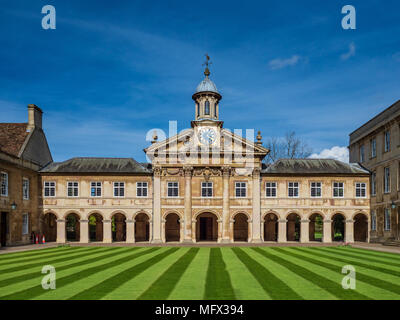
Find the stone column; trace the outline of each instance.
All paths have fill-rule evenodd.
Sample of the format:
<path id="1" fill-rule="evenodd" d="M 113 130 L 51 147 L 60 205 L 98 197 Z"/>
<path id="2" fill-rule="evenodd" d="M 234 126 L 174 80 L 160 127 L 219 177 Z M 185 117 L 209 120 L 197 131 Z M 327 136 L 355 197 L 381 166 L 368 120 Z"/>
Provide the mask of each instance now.
<path id="1" fill-rule="evenodd" d="M 260 180 L 260 169 L 258 168 L 254 168 L 253 173 L 253 196 L 252 207 L 253 205 L 252 225 L 253 233 L 251 242 L 256 243 L 260 243 L 262 242 L 261 237 L 261 209 Z"/>
<path id="2" fill-rule="evenodd" d="M 154 241 L 154 232 L 153 234 L 154 224 L 153 219 L 149 220 L 149 243 L 161 243 L 161 239 L 160 239 L 156 241 Z"/>
<path id="3" fill-rule="evenodd" d="M 325 243 L 331 243 L 332 241 L 332 220 L 323 220 L 323 234 L 322 241 Z"/>
<path id="4" fill-rule="evenodd" d="M 133 220 L 126 220 L 126 243 L 135 243 L 135 221 Z"/>
<path id="5" fill-rule="evenodd" d="M 222 219 L 218 219 L 217 221 L 218 225 L 218 235 L 217 242 L 220 243 L 222 242 L 222 237 L 223 233 L 222 229 L 223 225 L 223 221 Z"/>
<path id="6" fill-rule="evenodd" d="M 164 219 L 162 219 L 161 222 L 161 237 L 162 243 L 166 243 L 165 227 L 166 220 Z"/>
<path id="7" fill-rule="evenodd" d="M 345 231 L 345 242 L 349 243 L 353 243 L 354 241 L 354 220 L 350 219 L 348 220 L 346 220 Z"/>
<path id="8" fill-rule="evenodd" d="M 89 243 L 89 225 L 88 220 L 80 220 L 80 243 Z"/>
<path id="9" fill-rule="evenodd" d="M 192 230 L 191 234 L 192 238 L 192 242 L 195 243 L 196 241 L 196 222 L 195 218 L 193 221 L 191 218 L 190 222 L 191 220 L 191 226 Z"/>
<path id="10" fill-rule="evenodd" d="M 111 220 L 103 220 L 103 243 L 112 243 L 112 229 Z"/>
<path id="11" fill-rule="evenodd" d="M 65 219 L 58 219 L 57 221 L 56 219 L 57 225 L 57 243 L 65 243 L 66 241 L 66 232 Z"/>
<path id="12" fill-rule="evenodd" d="M 184 229 L 184 238 L 183 242 L 189 243 L 193 243 L 192 234 L 192 195 L 191 189 L 192 177 L 192 172 L 193 168 L 191 167 L 184 167 L 185 186 L 184 209 L 184 219 L 186 222 Z"/>
<path id="13" fill-rule="evenodd" d="M 222 169 L 223 181 L 223 203 L 222 218 L 223 222 L 222 223 L 223 232 L 222 241 L 220 242 L 227 243 L 232 242 L 233 240 L 233 227 L 231 227 L 230 223 L 230 219 L 229 190 L 229 186 L 230 168 L 228 167 L 223 167 Z"/>
<path id="14" fill-rule="evenodd" d="M 179 219 L 180 233 L 180 242 L 183 242 L 184 238 L 184 232 L 185 220 L 183 219 Z"/>
<path id="15" fill-rule="evenodd" d="M 286 233 L 287 225 L 287 220 L 285 219 L 281 219 L 283 220 L 278 220 L 278 242 L 287 242 L 287 237 Z"/>
<path id="16" fill-rule="evenodd" d="M 253 239 L 253 222 L 252 224 L 253 220 L 252 219 L 248 219 L 248 242 L 251 242 L 251 239 Z"/>
<path id="17" fill-rule="evenodd" d="M 305 243 L 309 242 L 309 220 L 307 219 L 303 219 L 305 220 L 301 220 L 300 233 L 300 242 Z"/>
<path id="18" fill-rule="evenodd" d="M 153 205 L 153 217 L 152 219 L 154 224 L 149 226 L 149 234 L 153 233 L 153 240 L 151 236 L 149 240 L 153 243 L 162 243 L 161 236 L 161 167 L 155 167 L 154 169 L 153 190 L 154 188 Z"/>
<path id="19" fill-rule="evenodd" d="M 230 219 L 229 222 L 229 231 L 230 229 L 229 236 L 229 242 L 233 243 L 234 241 L 234 219 Z"/>

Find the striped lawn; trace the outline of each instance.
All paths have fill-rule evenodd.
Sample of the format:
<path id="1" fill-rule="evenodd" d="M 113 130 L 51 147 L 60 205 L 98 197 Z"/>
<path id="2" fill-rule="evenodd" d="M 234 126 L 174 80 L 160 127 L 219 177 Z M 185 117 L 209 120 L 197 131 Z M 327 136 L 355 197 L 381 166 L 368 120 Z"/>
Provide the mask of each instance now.
<path id="1" fill-rule="evenodd" d="M 31 299 L 68 299 L 72 300 L 93 299 L 162 299 L 225 299 L 229 300 L 242 299 L 280 300 L 337 299 L 347 300 L 352 299 L 372 300 L 377 299 L 400 299 L 400 255 L 346 247 L 225 247 L 221 248 L 171 247 L 61 247 L 41 250 L 4 254 L 0 255 L 0 300 Z M 55 266 L 57 274 L 56 290 L 44 290 L 40 284 L 44 275 L 40 272 L 45 265 Z M 341 272 L 344 265 L 352 265 L 356 270 L 356 290 L 343 290 L 341 283 L 344 276 Z"/>

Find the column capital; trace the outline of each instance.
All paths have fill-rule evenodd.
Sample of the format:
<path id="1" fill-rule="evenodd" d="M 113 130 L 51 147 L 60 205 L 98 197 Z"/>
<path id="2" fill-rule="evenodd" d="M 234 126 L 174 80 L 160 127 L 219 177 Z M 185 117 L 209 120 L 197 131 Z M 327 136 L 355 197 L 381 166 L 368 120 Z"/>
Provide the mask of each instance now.
<path id="1" fill-rule="evenodd" d="M 326 219 L 322 221 L 325 223 L 330 223 L 334 220 Z"/>
<path id="2" fill-rule="evenodd" d="M 111 223 L 111 220 L 103 220 L 103 223 Z"/>
<path id="3" fill-rule="evenodd" d="M 311 221 L 308 219 L 301 219 L 300 222 L 303 223 L 308 223 Z"/>
<path id="4" fill-rule="evenodd" d="M 222 169 L 222 173 L 223 177 L 228 177 L 230 176 L 231 168 L 228 166 L 223 166 Z"/>
<path id="5" fill-rule="evenodd" d="M 279 219 L 278 222 L 281 223 L 286 223 L 287 221 L 287 219 Z"/>
<path id="6" fill-rule="evenodd" d="M 82 219 L 78 221 L 81 223 L 88 223 L 89 221 L 90 220 L 86 220 Z"/>
<path id="7" fill-rule="evenodd" d="M 252 173 L 253 177 L 259 177 L 261 172 L 260 168 L 256 167 L 257 168 L 254 168 Z"/>
<path id="8" fill-rule="evenodd" d="M 193 167 L 191 166 L 184 166 L 183 169 L 185 178 L 186 177 L 191 177 L 192 175 Z"/>
<path id="9" fill-rule="evenodd" d="M 355 221 L 352 219 L 346 219 L 345 222 L 348 223 L 352 223 Z"/>
<path id="10" fill-rule="evenodd" d="M 161 175 L 161 167 L 159 166 L 157 166 L 153 168 L 153 172 L 154 176 L 160 177 Z"/>
<path id="11" fill-rule="evenodd" d="M 64 223 L 67 221 L 64 219 L 57 219 L 56 222 L 59 223 Z"/>
<path id="12" fill-rule="evenodd" d="M 136 221 L 134 220 L 127 220 L 124 222 L 129 223 L 133 223 Z"/>

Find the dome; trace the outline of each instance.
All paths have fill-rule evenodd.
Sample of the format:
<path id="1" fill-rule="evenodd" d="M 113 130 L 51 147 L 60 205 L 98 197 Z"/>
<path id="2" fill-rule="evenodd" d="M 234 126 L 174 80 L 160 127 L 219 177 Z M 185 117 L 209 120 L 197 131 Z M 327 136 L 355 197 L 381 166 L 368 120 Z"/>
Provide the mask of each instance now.
<path id="1" fill-rule="evenodd" d="M 206 78 L 197 86 L 196 91 L 195 93 L 206 92 L 208 91 L 209 92 L 219 93 L 216 86 L 213 81 L 208 78 L 208 76 L 206 76 Z"/>

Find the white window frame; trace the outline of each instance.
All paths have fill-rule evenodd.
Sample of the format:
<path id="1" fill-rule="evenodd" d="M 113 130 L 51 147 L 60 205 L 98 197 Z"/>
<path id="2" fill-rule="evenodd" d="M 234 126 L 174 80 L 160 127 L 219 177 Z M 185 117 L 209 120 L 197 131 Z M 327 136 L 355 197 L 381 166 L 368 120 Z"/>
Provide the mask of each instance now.
<path id="1" fill-rule="evenodd" d="M 67 197 L 71 198 L 75 198 L 79 197 L 79 182 L 77 181 L 67 181 Z M 69 194 L 70 188 L 72 191 L 72 195 Z M 76 193 L 75 195 L 75 191 L 77 191 Z"/>
<path id="2" fill-rule="evenodd" d="M 22 235 L 26 235 L 29 234 L 29 213 L 24 213 L 22 216 Z"/>
<path id="3" fill-rule="evenodd" d="M 364 144 L 360 146 L 359 152 L 360 154 L 359 153 L 360 162 L 364 162 L 365 158 L 365 149 Z"/>
<path id="4" fill-rule="evenodd" d="M 90 184 L 90 197 L 94 198 L 98 198 L 102 197 L 103 193 L 103 190 L 102 185 L 103 185 L 101 181 L 91 181 Z M 95 195 L 92 194 L 92 191 L 93 187 L 95 192 L 94 193 Z M 100 190 L 100 195 L 98 195 L 98 190 Z"/>
<path id="5" fill-rule="evenodd" d="M 355 197 L 358 198 L 366 198 L 367 196 L 367 187 L 365 182 L 356 182 L 355 185 Z M 358 188 L 360 191 L 360 196 L 357 196 L 357 192 Z M 362 192 L 364 189 L 364 196 L 362 196 Z"/>
<path id="6" fill-rule="evenodd" d="M 205 181 L 201 182 L 201 197 L 204 198 L 212 198 L 213 196 L 213 182 L 208 181 Z M 205 191 L 205 195 L 204 196 L 203 191 Z M 211 195 L 209 192 L 211 189 Z"/>
<path id="7" fill-rule="evenodd" d="M 374 210 L 372 210 L 371 213 L 371 231 L 376 231 L 376 214 Z"/>
<path id="8" fill-rule="evenodd" d="M 385 167 L 384 170 L 384 192 L 385 194 L 390 193 L 390 183 L 391 185 L 390 179 L 391 181 L 390 172 L 390 167 Z M 387 173 L 388 171 L 388 176 L 387 176 L 386 172 Z"/>
<path id="9" fill-rule="evenodd" d="M 245 181 L 236 181 L 235 184 L 235 198 L 246 198 L 247 196 L 247 182 Z M 244 196 L 242 193 L 243 189 L 244 191 Z M 238 194 L 237 189 L 238 191 L 239 189 L 239 197 Z"/>
<path id="10" fill-rule="evenodd" d="M 43 192 L 43 196 L 46 198 L 52 198 L 56 197 L 56 182 L 54 181 L 44 181 Z M 46 187 L 49 191 L 49 195 L 46 195 Z M 51 195 L 51 190 L 54 190 L 54 195 Z M 50 185 L 53 184 L 55 185 Z"/>
<path id="11" fill-rule="evenodd" d="M 148 182 L 144 181 L 139 181 L 141 182 L 136 182 L 136 196 L 142 198 L 147 198 L 148 196 Z M 143 195 L 144 193 L 145 190 L 146 195 Z M 138 194 L 141 193 L 141 195 Z"/>
<path id="12" fill-rule="evenodd" d="M 310 197 L 315 198 L 321 198 L 322 196 L 322 182 L 314 181 L 312 182 L 310 182 Z M 319 191 L 320 195 L 314 195 L 314 196 L 312 195 L 313 189 L 318 190 L 319 188 Z M 316 184 L 314 187 L 313 184 Z M 318 185 L 319 183 L 319 187 Z"/>
<path id="13" fill-rule="evenodd" d="M 167 181 L 167 197 L 170 198 L 175 198 L 179 197 L 179 182 L 177 181 Z M 176 195 L 174 195 L 175 191 L 176 188 Z M 170 193 L 170 189 L 171 191 L 171 196 Z"/>
<path id="14" fill-rule="evenodd" d="M 7 172 L 3 171 L 1 171 L 0 174 L 1 174 L 0 179 L 0 196 L 8 197 L 8 177 L 9 177 Z M 3 190 L 3 186 L 4 188 L 4 193 Z"/>
<path id="15" fill-rule="evenodd" d="M 344 198 L 344 182 L 338 181 L 334 181 L 332 185 L 332 197 L 335 198 Z M 335 196 L 335 189 L 339 190 L 338 191 L 342 190 L 342 195 L 340 196 L 340 192 L 338 192 L 339 195 Z M 336 186 L 335 188 L 335 184 L 339 184 Z M 341 184 L 342 186 L 339 185 Z"/>
<path id="16" fill-rule="evenodd" d="M 384 231 L 390 231 L 391 229 L 391 214 L 390 209 L 386 208 L 384 210 Z"/>
<path id="17" fill-rule="evenodd" d="M 287 194 L 289 198 L 299 198 L 300 189 L 300 185 L 299 182 L 295 181 L 289 181 L 287 185 L 287 189 L 288 193 Z M 290 195 L 290 189 L 294 189 L 291 191 L 293 191 L 293 195 Z M 294 191 L 297 190 L 297 195 L 294 195 L 295 192 Z"/>
<path id="18" fill-rule="evenodd" d="M 276 198 L 277 196 L 277 182 L 276 182 L 269 181 L 265 183 L 265 194 L 266 198 Z M 268 194 L 268 190 L 270 194 L 269 196 Z"/>
<path id="19" fill-rule="evenodd" d="M 30 188 L 30 180 L 27 178 L 23 178 L 22 181 L 22 194 L 23 200 L 29 200 L 30 198 L 29 190 Z"/>
<path id="20" fill-rule="evenodd" d="M 114 182 L 113 183 L 113 197 L 116 198 L 124 198 L 126 193 L 125 190 L 125 182 L 121 181 L 116 181 Z M 121 195 L 121 190 L 123 191 L 123 195 Z M 116 192 L 117 190 L 117 194 L 116 196 Z"/>

